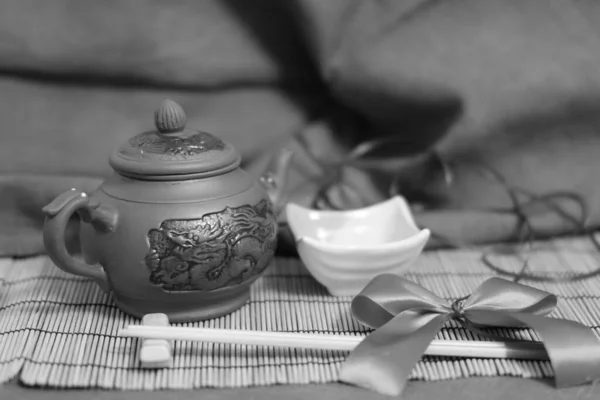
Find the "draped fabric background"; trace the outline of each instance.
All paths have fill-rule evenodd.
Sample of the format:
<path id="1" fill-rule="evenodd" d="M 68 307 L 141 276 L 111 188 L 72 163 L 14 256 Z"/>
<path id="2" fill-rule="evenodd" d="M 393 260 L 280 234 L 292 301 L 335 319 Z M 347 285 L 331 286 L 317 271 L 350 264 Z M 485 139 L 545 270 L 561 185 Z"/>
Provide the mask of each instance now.
<path id="1" fill-rule="evenodd" d="M 477 164 L 484 161 L 502 173 L 509 182 L 542 194 L 555 189 L 582 194 L 590 206 L 589 227 L 600 223 L 600 135 L 600 6 L 592 0 L 402 0 L 222 0 L 143 0 L 1 0 L 0 9 L 0 255 L 24 256 L 43 252 L 41 208 L 61 192 L 72 187 L 92 191 L 110 171 L 106 158 L 117 143 L 152 126 L 152 112 L 166 96 L 180 103 L 188 113 L 188 125 L 215 134 L 233 143 L 243 156 L 245 167 L 258 176 L 278 148 L 290 144 L 294 135 L 304 137 L 315 157 L 335 160 L 362 140 L 393 136 L 395 145 L 385 147 L 406 198 L 427 204 L 426 211 L 416 211 L 417 223 L 456 239 L 478 243 L 511 239 L 516 221 L 506 192 L 480 175 Z M 365 205 L 385 198 L 391 177 L 387 171 L 369 172 L 346 168 L 343 178 L 355 188 L 355 196 L 344 198 L 346 207 Z M 319 172 L 306 156 L 298 155 L 291 178 L 292 200 L 305 203 L 316 188 L 302 181 L 300 170 Z M 569 233 L 572 227 L 541 211 L 535 222 L 549 235 Z M 441 172 L 423 151 L 434 149 L 452 166 L 453 182 L 447 187 Z"/>

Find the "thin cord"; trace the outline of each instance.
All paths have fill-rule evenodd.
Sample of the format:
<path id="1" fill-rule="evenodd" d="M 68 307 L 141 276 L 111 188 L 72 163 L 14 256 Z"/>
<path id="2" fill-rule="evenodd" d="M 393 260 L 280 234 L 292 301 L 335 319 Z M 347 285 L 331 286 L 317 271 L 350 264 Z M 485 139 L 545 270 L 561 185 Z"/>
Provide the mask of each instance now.
<path id="1" fill-rule="evenodd" d="M 540 237 L 539 233 L 533 226 L 526 210 L 528 206 L 539 204 L 544 206 L 551 211 L 574 226 L 576 234 L 581 235 L 586 234 L 596 250 L 600 252 L 600 244 L 596 238 L 595 231 L 586 229 L 586 224 L 588 216 L 588 208 L 584 199 L 575 193 L 565 192 L 551 192 L 544 195 L 537 195 L 526 190 L 509 185 L 499 172 L 488 166 L 484 166 L 492 175 L 497 183 L 501 185 L 508 193 L 513 203 L 514 211 L 526 232 L 526 237 L 520 241 L 531 249 L 534 247 L 534 241 Z M 529 258 L 524 261 L 518 274 L 499 267 L 491 261 L 491 252 L 485 252 L 482 256 L 482 260 L 485 265 L 496 272 L 511 276 L 515 282 L 524 279 L 536 281 L 569 282 L 586 279 L 600 275 L 600 267 L 588 272 L 560 278 L 535 275 L 527 272 L 530 264 Z M 579 207 L 579 216 L 574 216 L 555 201 L 561 198 L 566 198 L 574 201 Z M 529 198 L 525 203 L 518 201 L 518 194 L 524 195 Z"/>
<path id="2" fill-rule="evenodd" d="M 531 254 L 536 240 L 541 238 L 540 232 L 534 227 L 528 210 L 534 206 L 541 205 L 572 225 L 578 235 L 586 235 L 593 245 L 596 251 L 600 252 L 600 243 L 596 237 L 594 230 L 587 230 L 586 225 L 588 217 L 588 208 L 584 199 L 576 193 L 561 191 L 555 191 L 540 195 L 531 192 L 527 190 L 510 185 L 499 172 L 490 166 L 481 164 L 480 169 L 487 178 L 504 189 L 511 200 L 512 206 L 512 211 L 517 218 L 516 232 L 517 240 L 510 252 L 507 253 L 509 242 L 493 246 L 490 250 L 482 252 L 481 262 L 490 269 L 499 274 L 511 276 L 514 282 L 522 280 L 560 282 L 569 282 L 587 279 L 600 275 L 600 267 L 588 272 L 558 278 L 554 277 L 536 275 L 529 272 Z M 332 188 L 343 184 L 342 179 L 343 168 L 351 165 L 367 168 L 370 163 L 364 162 L 365 156 L 379 146 L 385 145 L 385 139 L 374 140 L 361 143 L 351 151 L 347 157 L 335 163 L 326 163 L 314 157 L 308 149 L 308 145 L 299 134 L 296 141 L 300 146 L 322 170 L 324 174 L 323 178 L 310 204 L 313 209 L 342 209 L 333 200 L 329 194 Z M 507 255 L 508 253 L 519 258 L 523 261 L 518 272 L 509 271 L 496 265 L 491 259 L 493 255 Z M 454 175 L 450 166 L 437 152 L 431 153 L 438 162 L 443 170 L 445 183 L 449 187 L 454 181 Z M 471 245 L 459 243 L 430 229 L 432 236 L 452 247 L 457 249 L 472 248 Z M 557 202 L 562 199 L 570 200 L 578 206 L 579 214 L 575 216 Z M 392 179 L 388 192 L 390 196 L 400 194 L 397 176 Z M 519 199 L 525 197 L 525 202 Z M 513 249 L 519 247 L 520 251 Z"/>

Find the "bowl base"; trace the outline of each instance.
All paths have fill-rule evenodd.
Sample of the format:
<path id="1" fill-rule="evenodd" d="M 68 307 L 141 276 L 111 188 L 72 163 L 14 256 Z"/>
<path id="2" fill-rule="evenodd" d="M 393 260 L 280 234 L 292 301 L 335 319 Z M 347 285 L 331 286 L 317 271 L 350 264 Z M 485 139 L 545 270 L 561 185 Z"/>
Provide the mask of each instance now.
<path id="1" fill-rule="evenodd" d="M 216 318 L 232 313 L 243 306 L 249 300 L 250 294 L 250 285 L 245 284 L 238 286 L 208 293 L 198 292 L 187 293 L 182 297 L 167 299 L 163 298 L 143 299 L 120 296 L 113 293 L 113 297 L 117 307 L 127 314 L 140 319 L 146 314 L 157 313 L 163 313 L 167 315 L 170 323 L 181 323 L 199 321 Z M 172 296 L 182 296 L 182 294 L 173 294 Z"/>

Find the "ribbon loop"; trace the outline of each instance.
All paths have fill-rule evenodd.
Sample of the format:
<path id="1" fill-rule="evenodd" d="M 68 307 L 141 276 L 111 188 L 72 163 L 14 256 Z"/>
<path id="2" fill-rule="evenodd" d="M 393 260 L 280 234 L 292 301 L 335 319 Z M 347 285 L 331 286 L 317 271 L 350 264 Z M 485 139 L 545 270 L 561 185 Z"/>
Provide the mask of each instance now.
<path id="1" fill-rule="evenodd" d="M 493 277 L 483 282 L 464 303 L 465 310 L 476 309 L 502 310 L 516 312 L 523 312 L 544 315 L 548 314 L 557 306 L 557 300 L 556 296 L 541 290 L 535 288 L 496 277 Z"/>
<path id="2" fill-rule="evenodd" d="M 393 274 L 382 274 L 375 277 L 352 301 L 351 308 L 354 317 L 364 325 L 373 328 L 377 328 L 387 323 L 397 315 L 407 310 L 422 309 L 428 309 L 433 312 L 442 313 L 447 311 L 449 306 L 447 301 L 434 293 L 422 287 Z"/>
<path id="3" fill-rule="evenodd" d="M 600 341 L 591 330 L 579 323 L 547 317 L 554 309 L 557 303 L 557 296 L 531 287 L 497 278 L 488 279 L 480 285 L 472 295 L 450 302 L 428 290 L 396 275 L 384 274 L 374 278 L 353 300 L 351 307 L 354 317 L 365 325 L 376 329 L 359 344 L 349 356 L 340 370 L 340 380 L 388 395 L 400 395 L 413 368 L 442 327 L 451 319 L 458 321 L 463 327 L 479 334 L 488 335 L 478 328 L 495 327 L 527 327 L 536 331 L 541 337 L 555 372 L 555 382 L 558 387 L 572 386 L 600 379 Z"/>

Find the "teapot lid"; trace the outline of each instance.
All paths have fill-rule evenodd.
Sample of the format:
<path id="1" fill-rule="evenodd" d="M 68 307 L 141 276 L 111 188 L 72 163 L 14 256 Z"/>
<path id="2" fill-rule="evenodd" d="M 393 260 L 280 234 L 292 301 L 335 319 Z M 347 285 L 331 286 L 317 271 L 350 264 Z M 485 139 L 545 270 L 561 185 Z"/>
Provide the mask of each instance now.
<path id="1" fill-rule="evenodd" d="M 169 180 L 194 179 L 217 175 L 236 169 L 240 164 L 240 156 L 232 145 L 206 132 L 186 128 L 186 115 L 182 107 L 173 101 L 168 99 L 163 101 L 159 108 L 155 111 L 154 118 L 156 130 L 143 132 L 133 137 L 116 149 L 109 159 L 110 165 L 120 174 L 138 179 L 151 180 Z"/>

